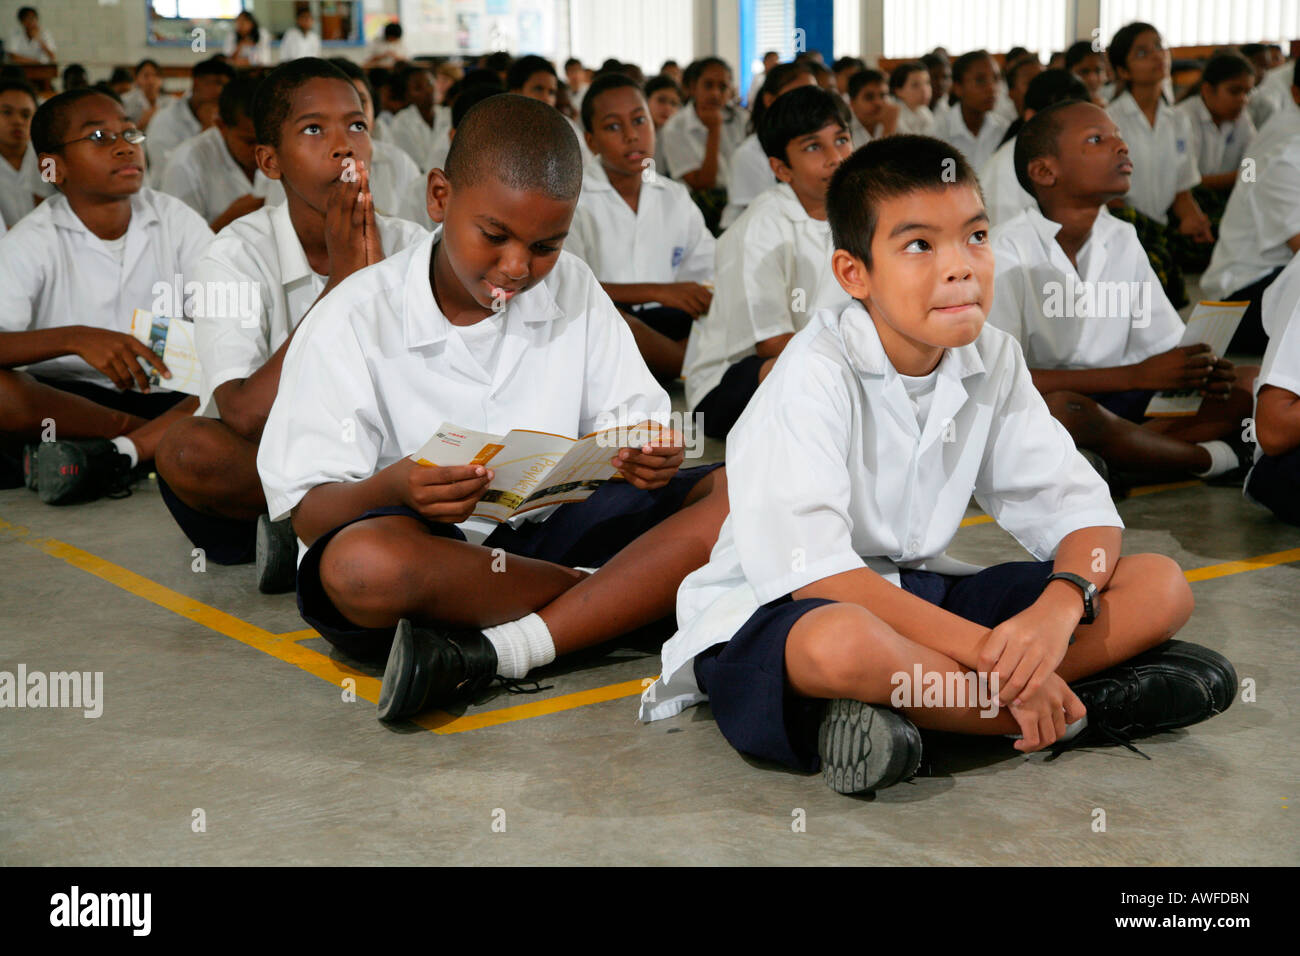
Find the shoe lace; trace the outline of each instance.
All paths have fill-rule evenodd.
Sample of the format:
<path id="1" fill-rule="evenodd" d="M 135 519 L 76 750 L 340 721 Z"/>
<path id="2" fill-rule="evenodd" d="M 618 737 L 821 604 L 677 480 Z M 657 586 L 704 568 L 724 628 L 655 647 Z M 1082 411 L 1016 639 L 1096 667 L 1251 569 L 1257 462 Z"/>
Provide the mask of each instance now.
<path id="1" fill-rule="evenodd" d="M 1046 759 L 1050 761 L 1055 759 L 1063 753 L 1076 747 L 1084 745 L 1088 740 L 1090 733 L 1102 736 L 1111 743 L 1118 744 L 1148 760 L 1153 759 L 1134 745 L 1129 737 L 1110 726 L 1103 712 L 1095 716 L 1090 715 L 1087 727 L 1073 739 L 1053 746 L 1051 755 Z"/>
<path id="2" fill-rule="evenodd" d="M 506 678 L 497 674 L 493 679 L 511 694 L 536 694 L 546 690 L 553 689 L 554 685 L 547 685 L 543 686 L 536 680 Z"/>

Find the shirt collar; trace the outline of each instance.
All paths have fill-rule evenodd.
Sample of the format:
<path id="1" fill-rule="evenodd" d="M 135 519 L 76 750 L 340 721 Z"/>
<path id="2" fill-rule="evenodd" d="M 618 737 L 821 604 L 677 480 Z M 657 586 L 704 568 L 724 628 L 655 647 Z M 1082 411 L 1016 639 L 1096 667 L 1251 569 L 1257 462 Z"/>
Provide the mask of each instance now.
<path id="1" fill-rule="evenodd" d="M 94 235 L 72 209 L 65 196 L 61 193 L 47 201 L 51 208 L 51 221 L 57 227 L 88 235 Z M 146 201 L 143 195 L 145 190 L 141 189 L 130 197 L 131 215 L 127 232 L 138 229 L 142 229 L 153 223 L 161 221 L 152 203 Z"/>
<path id="2" fill-rule="evenodd" d="M 843 310 L 838 319 L 839 331 L 852 366 L 861 374 L 888 378 L 889 373 L 898 374 L 885 352 L 874 322 L 864 307 L 856 300 Z M 973 375 L 986 373 L 986 368 L 976 346 L 973 342 L 963 346 L 948 348 L 938 366 L 939 376 L 959 381 Z"/>
<path id="3" fill-rule="evenodd" d="M 406 347 L 412 350 L 446 340 L 452 326 L 439 307 L 433 294 L 430 276 L 432 254 L 442 236 L 442 226 L 438 225 L 415 249 L 408 262 L 404 285 L 403 321 Z M 549 283 L 544 279 L 507 303 L 505 312 L 507 324 L 513 317 L 528 323 L 546 322 L 563 317 L 563 312 L 556 302 Z"/>
<path id="4" fill-rule="evenodd" d="M 600 192 L 615 192 L 599 156 L 595 155 L 584 164 L 582 187 L 583 191 Z M 649 177 L 642 177 L 643 190 L 647 185 L 653 188 L 669 188 L 662 175 L 654 175 Z"/>
<path id="5" fill-rule="evenodd" d="M 280 265 L 281 284 L 286 285 L 299 280 L 310 277 L 313 273 L 290 217 L 288 200 L 273 206 L 270 212 L 270 219 L 277 258 Z"/>

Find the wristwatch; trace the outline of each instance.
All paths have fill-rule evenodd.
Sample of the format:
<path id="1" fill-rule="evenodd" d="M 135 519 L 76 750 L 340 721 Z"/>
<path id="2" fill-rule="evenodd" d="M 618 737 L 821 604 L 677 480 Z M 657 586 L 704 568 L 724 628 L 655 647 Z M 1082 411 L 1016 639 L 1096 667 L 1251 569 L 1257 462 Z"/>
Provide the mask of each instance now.
<path id="1" fill-rule="evenodd" d="M 1053 572 L 1046 581 L 1049 583 L 1054 580 L 1064 580 L 1078 587 L 1082 592 L 1084 607 L 1084 613 L 1080 620 L 1080 624 L 1092 624 L 1096 619 L 1096 599 L 1098 591 L 1094 583 L 1079 575 L 1069 572 Z"/>

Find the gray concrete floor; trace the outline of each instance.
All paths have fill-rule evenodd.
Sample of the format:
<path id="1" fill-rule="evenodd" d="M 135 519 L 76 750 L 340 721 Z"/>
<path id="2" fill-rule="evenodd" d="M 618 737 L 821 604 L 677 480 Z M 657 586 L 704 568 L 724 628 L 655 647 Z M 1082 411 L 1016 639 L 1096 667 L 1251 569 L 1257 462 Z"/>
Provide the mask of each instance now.
<path id="1" fill-rule="evenodd" d="M 60 709 L 0 710 L 0 863 L 13 865 L 557 863 L 836 864 L 1295 864 L 1300 861 L 1296 800 L 1296 689 L 1300 682 L 1300 560 L 1196 582 L 1197 610 L 1181 636 L 1221 650 L 1256 687 L 1257 698 L 1197 727 L 1139 742 L 1151 761 L 1117 748 L 1072 751 L 1055 760 L 1017 754 L 1005 740 L 928 738 L 923 775 L 869 799 L 835 795 L 817 777 L 794 774 L 742 758 L 726 745 L 705 706 L 653 725 L 638 725 L 634 695 L 452 734 L 380 725 L 367 701 L 344 702 L 338 685 L 227 635 L 280 635 L 304 628 L 291 595 L 260 596 L 250 567 L 191 569 L 190 546 L 171 521 L 151 481 L 128 499 L 53 509 L 22 488 L 0 493 L 0 671 L 103 671 L 105 704 L 100 719 Z M 1122 501 L 1127 550 L 1169 553 L 1188 570 L 1300 547 L 1300 531 L 1277 523 L 1234 490 L 1197 484 Z M 649 677 L 659 668 L 653 647 L 634 642 L 548 669 L 546 699 Z M 994 524 L 963 528 L 953 551 L 959 558 L 986 563 L 1023 558 L 1023 551 Z M 322 639 L 287 646 L 337 679 L 342 666 Z M 470 715 L 532 703 L 536 698 L 501 696 L 467 710 Z M 1105 832 L 1093 831 L 1098 809 L 1105 811 Z M 191 825 L 201 808 L 207 831 Z"/>

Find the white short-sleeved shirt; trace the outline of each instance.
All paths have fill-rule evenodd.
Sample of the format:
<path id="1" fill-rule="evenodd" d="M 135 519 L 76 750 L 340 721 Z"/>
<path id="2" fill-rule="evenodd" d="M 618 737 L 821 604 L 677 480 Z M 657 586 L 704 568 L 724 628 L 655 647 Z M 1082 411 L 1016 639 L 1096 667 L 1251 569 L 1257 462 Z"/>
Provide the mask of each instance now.
<path id="1" fill-rule="evenodd" d="M 430 285 L 430 260 L 441 232 L 348 278 L 314 309 L 287 350 L 277 397 L 263 432 L 257 466 L 273 519 L 287 516 L 309 490 L 324 483 L 361 481 L 420 448 L 443 422 L 502 435 L 513 428 L 528 428 L 577 438 L 601 427 L 628 425 L 650 419 L 666 424 L 671 407 L 669 397 L 647 369 L 628 327 L 585 263 L 564 251 L 545 279 L 509 301 L 503 313 L 503 338 L 492 375 L 481 370 L 458 331 L 439 310 Z M 477 543 L 496 525 L 487 519 L 473 518 L 458 526 Z M 350 442 L 341 438 L 340 421 L 354 422 Z"/>
<path id="2" fill-rule="evenodd" d="M 156 188 L 161 184 L 167 161 L 174 150 L 184 142 L 202 133 L 203 128 L 191 109 L 191 102 L 188 97 L 175 100 L 155 114 L 148 127 L 145 145 L 149 166 L 149 182 Z"/>
<path id="3" fill-rule="evenodd" d="M 195 309 L 196 348 L 202 369 L 199 415 L 220 417 L 213 391 L 225 382 L 246 378 L 262 366 L 286 340 L 323 291 L 329 277 L 313 273 L 290 218 L 288 203 L 259 209 L 226 226 L 211 243 L 197 266 L 196 276 L 205 290 L 227 289 L 226 294 Z M 404 220 L 377 216 L 384 256 L 392 256 L 428 235 L 425 230 Z"/>
<path id="4" fill-rule="evenodd" d="M 122 96 L 122 104 L 128 118 L 133 122 L 139 124 L 141 118 L 150 105 L 149 100 L 141 89 L 137 87 L 133 87 Z M 156 105 L 155 115 L 163 111 L 176 102 L 176 98 L 160 91 Z"/>
<path id="5" fill-rule="evenodd" d="M 391 135 L 386 138 L 407 153 L 422 173 L 426 173 L 438 163 L 439 159 L 444 163 L 450 143 L 447 136 L 451 121 L 450 112 L 446 107 L 435 107 L 434 126 L 427 124 L 415 105 L 410 105 L 398 112 L 394 117 L 388 131 Z"/>
<path id="6" fill-rule="evenodd" d="M 1241 162 L 1257 132 L 1248 112 L 1244 109 L 1235 120 L 1220 124 L 1215 123 L 1201 96 L 1196 94 L 1176 106 L 1175 110 L 1186 115 L 1193 151 L 1201 177 L 1239 171 Z"/>
<path id="7" fill-rule="evenodd" d="M 29 144 L 19 168 L 15 169 L 4 159 L 0 157 L 0 217 L 10 229 L 37 206 L 33 196 L 47 198 L 57 193 L 57 187 L 41 178 L 38 157 L 33 147 Z"/>
<path id="8" fill-rule="evenodd" d="M 898 99 L 899 112 L 896 127 L 896 131 L 901 134 L 934 135 L 936 121 L 934 114 L 928 106 L 923 105 L 914 110 Z"/>
<path id="9" fill-rule="evenodd" d="M 830 576 L 867 566 L 897 585 L 901 568 L 967 575 L 979 569 L 946 556 L 971 497 L 1038 560 L 1051 559 L 1064 536 L 1088 526 L 1123 527 L 1106 485 L 1078 453 L 1067 431 L 1051 415 L 1034 386 L 1020 350 L 1011 337 L 987 324 L 974 343 L 944 352 L 923 428 L 904 382 L 887 357 L 872 320 L 862 306 L 854 302 L 841 311 L 823 310 L 791 341 L 727 438 L 729 512 L 708 563 L 686 577 L 677 594 L 678 633 L 663 646 L 661 678 L 643 695 L 641 717 L 647 720 L 670 716 L 703 699 L 690 662 L 706 648 L 728 641 L 759 606 Z"/>
<path id="10" fill-rule="evenodd" d="M 1004 116 L 992 111 L 985 114 L 978 135 L 973 135 L 964 122 L 961 106 L 955 105 L 936 117 L 934 136 L 945 141 L 962 152 L 973 170 L 977 171 L 983 168 L 997 149 L 1010 124 Z"/>
<path id="11" fill-rule="evenodd" d="M 728 187 L 728 201 L 721 216 L 720 225 L 724 230 L 730 227 L 759 194 L 774 186 L 777 182 L 769 161 L 756 134 L 751 134 L 737 147 L 730 160 L 730 177 Z"/>
<path id="12" fill-rule="evenodd" d="M 978 173 L 990 224 L 996 226 L 1013 218 L 1025 209 L 1038 209 L 1036 199 L 1021 186 L 1015 173 L 1014 154 L 1016 139 L 1012 138 L 997 149 L 986 165 Z"/>
<path id="13" fill-rule="evenodd" d="M 279 51 L 279 63 L 285 63 L 302 57 L 321 57 L 321 40 L 320 35 L 313 31 L 304 32 L 295 25 L 286 31 L 281 40 Z"/>
<path id="14" fill-rule="evenodd" d="M 1185 113 L 1176 110 L 1163 100 L 1158 103 L 1154 128 L 1149 122 L 1130 92 L 1126 91 L 1108 105 L 1106 110 L 1127 145 L 1133 165 L 1129 191 L 1124 198 L 1127 204 L 1162 225 L 1168 222 L 1168 212 L 1176 195 L 1199 184 L 1202 175 L 1197 165 L 1190 121 Z"/>
<path id="15" fill-rule="evenodd" d="M 601 283 L 640 283 L 705 282 L 713 279 L 715 241 L 687 189 L 680 183 L 659 175 L 642 182 L 635 212 L 611 185 L 599 159 L 594 159 L 585 166 L 579 203 L 563 247 L 585 261 Z"/>
<path id="16" fill-rule="evenodd" d="M 437 226 L 428 214 L 427 197 L 427 177 L 422 177 L 408 186 L 399 206 L 398 215 L 402 218 L 422 226 L 427 230 L 432 230 Z"/>
<path id="17" fill-rule="evenodd" d="M 680 180 L 684 175 L 700 168 L 704 160 L 708 131 L 692 106 L 688 104 L 673 115 L 659 131 L 670 176 Z M 730 162 L 732 155 L 746 136 L 745 129 L 748 122 L 748 112 L 739 109 L 726 108 L 719 136 L 718 170 L 715 186 L 728 187 L 730 182 Z"/>
<path id="18" fill-rule="evenodd" d="M 1252 150 L 1250 158 L 1255 159 L 1254 182 L 1239 182 L 1230 195 L 1220 226 L 1219 236 L 1208 267 L 1200 281 L 1206 296 L 1223 299 L 1261 279 L 1271 271 L 1288 263 L 1293 255 L 1286 241 L 1300 232 L 1300 122 L 1290 139 L 1274 141 L 1267 154 Z M 1273 123 L 1288 123 L 1284 113 L 1274 117 Z M 1270 138 L 1266 133 L 1260 135 L 1260 142 Z"/>
<path id="19" fill-rule="evenodd" d="M 76 215 L 63 194 L 52 196 L 0 239 L 0 331 L 14 332 L 82 325 L 129 333 L 136 308 L 171 313 L 176 279 L 189 282 L 213 233 L 199 215 L 179 200 L 144 187 L 131 198 L 131 217 L 120 263 L 109 243 L 94 235 Z M 26 370 L 35 374 L 115 388 L 111 380 L 76 355 L 64 355 L 28 366 Z"/>
<path id="20" fill-rule="evenodd" d="M 422 191 L 426 184 L 425 176 L 420 171 L 415 162 L 401 149 L 393 144 L 372 140 L 372 152 L 370 178 L 370 187 L 377 213 L 386 216 L 401 216 L 405 198 L 410 192 L 414 182 Z"/>
<path id="21" fill-rule="evenodd" d="M 58 51 L 52 36 L 48 30 L 41 29 L 37 38 L 30 38 L 24 28 L 21 28 L 10 34 L 5 50 L 6 54 L 23 56 L 43 64 L 54 62 L 41 46 L 40 41 L 44 42 L 57 56 Z"/>
<path id="22" fill-rule="evenodd" d="M 1264 293 L 1261 305 L 1261 315 L 1268 342 L 1255 386 L 1256 420 L 1258 395 L 1261 387 L 1269 385 L 1300 395 L 1300 256 L 1295 256 Z M 1256 442 L 1254 457 L 1257 462 L 1264 453 Z"/>
<path id="23" fill-rule="evenodd" d="M 211 223 L 238 198 L 255 193 L 255 182 L 261 170 L 256 170 L 251 181 L 229 151 L 219 129 L 212 127 L 178 146 L 172 153 L 162 174 L 160 190 L 183 201 Z M 278 196 L 283 202 L 283 191 Z"/>
<path id="24" fill-rule="evenodd" d="M 867 143 L 882 136 L 884 131 L 884 122 L 877 123 L 870 131 L 851 112 L 849 124 L 849 132 L 853 150 L 860 148 Z"/>
<path id="25" fill-rule="evenodd" d="M 687 404 L 692 411 L 720 381 L 730 365 L 754 353 L 758 342 L 802 329 L 817 308 L 842 306 L 849 298 L 832 275 L 830 264 L 833 247 L 829 224 L 809 216 L 788 184 L 781 183 L 762 193 L 717 243 L 714 296 L 709 311 L 693 323 L 683 364 Z"/>
<path id="26" fill-rule="evenodd" d="M 270 40 L 270 32 L 266 30 L 260 30 L 260 38 L 258 42 L 250 47 L 246 47 L 242 55 L 247 59 L 249 66 L 274 66 L 274 60 Z M 223 54 L 228 58 L 234 58 L 238 41 L 232 32 L 227 36 L 223 46 Z"/>
<path id="27" fill-rule="evenodd" d="M 992 240 L 997 275 L 987 323 L 1008 332 L 1019 342 L 1030 369 L 1110 368 L 1135 364 L 1178 345 L 1185 326 L 1162 289 L 1132 225 L 1114 217 L 1102 206 L 1086 242 L 1077 255 L 1077 270 L 1056 241 L 1061 225 L 1045 217 L 1037 208 L 1026 210 L 993 230 Z"/>

